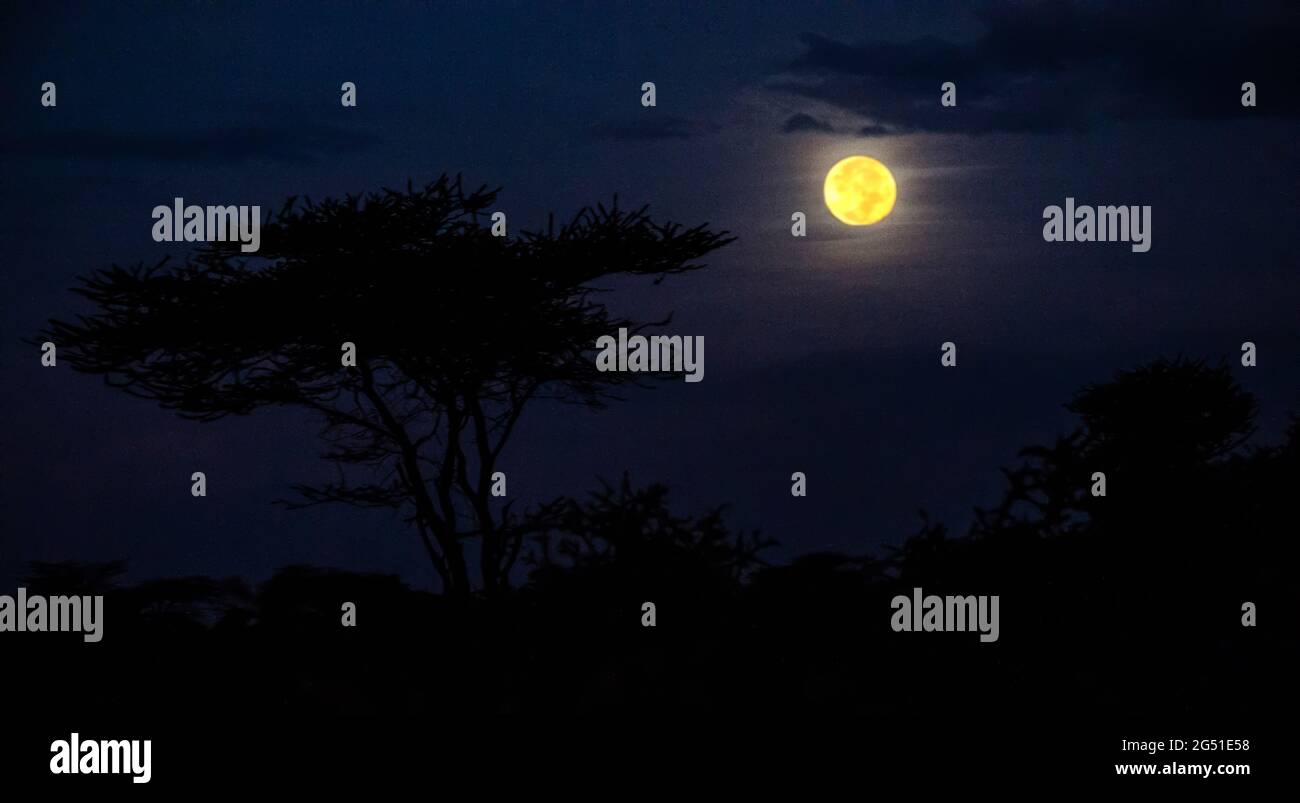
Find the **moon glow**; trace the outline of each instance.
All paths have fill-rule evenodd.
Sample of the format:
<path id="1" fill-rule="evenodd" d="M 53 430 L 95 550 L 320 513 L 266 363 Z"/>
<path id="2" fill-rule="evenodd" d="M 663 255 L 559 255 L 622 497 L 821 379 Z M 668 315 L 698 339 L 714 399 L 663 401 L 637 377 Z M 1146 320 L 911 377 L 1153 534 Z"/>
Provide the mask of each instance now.
<path id="1" fill-rule="evenodd" d="M 894 177 L 882 162 L 866 156 L 851 156 L 836 163 L 827 174 L 824 186 L 824 196 L 827 207 L 836 218 L 849 225 L 870 225 L 878 222 L 890 214 L 896 201 L 897 189 Z"/>

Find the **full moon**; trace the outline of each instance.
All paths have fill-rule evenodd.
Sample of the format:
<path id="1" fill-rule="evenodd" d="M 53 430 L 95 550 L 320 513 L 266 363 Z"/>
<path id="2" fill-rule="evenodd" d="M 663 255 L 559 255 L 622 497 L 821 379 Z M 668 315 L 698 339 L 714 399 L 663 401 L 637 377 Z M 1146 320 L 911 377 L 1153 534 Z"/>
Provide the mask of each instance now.
<path id="1" fill-rule="evenodd" d="M 864 156 L 851 156 L 836 163 L 827 174 L 824 186 L 824 196 L 827 207 L 838 220 L 851 225 L 870 225 L 878 222 L 891 213 L 896 200 L 897 190 L 894 178 L 886 166 L 876 159 Z"/>

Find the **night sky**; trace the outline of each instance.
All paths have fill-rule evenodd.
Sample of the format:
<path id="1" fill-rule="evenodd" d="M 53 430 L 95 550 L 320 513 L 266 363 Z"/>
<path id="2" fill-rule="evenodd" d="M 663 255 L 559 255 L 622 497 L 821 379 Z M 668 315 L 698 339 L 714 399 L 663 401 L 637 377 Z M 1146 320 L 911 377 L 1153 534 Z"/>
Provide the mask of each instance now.
<path id="1" fill-rule="evenodd" d="M 843 3 L 328 4 L 313 1 L 252 7 L 211 3 L 6 6 L 0 14 L 0 235 L 4 292 L 0 296 L 0 576 L 17 577 L 28 560 L 130 560 L 133 576 L 205 574 L 261 578 L 290 562 L 398 573 L 423 588 L 436 584 L 416 537 L 391 514 L 334 507 L 292 512 L 271 505 L 295 484 L 327 477 L 313 421 L 290 409 L 208 424 L 190 423 L 67 368 L 44 369 L 31 339 L 48 320 L 87 311 L 67 289 L 86 272 L 184 252 L 152 241 L 150 209 L 161 203 L 280 205 L 289 195 L 338 196 L 461 173 L 469 184 L 499 186 L 513 232 L 598 202 L 651 206 L 653 216 L 729 230 L 740 239 L 708 258 L 708 269 L 610 296 L 616 312 L 676 310 L 672 332 L 706 337 L 705 381 L 665 383 L 601 412 L 534 406 L 503 460 L 512 497 L 527 502 L 592 491 L 600 477 L 666 482 L 682 513 L 730 503 L 730 523 L 780 539 L 784 555 L 827 549 L 857 553 L 900 542 L 917 528 L 919 507 L 961 532 L 974 505 L 994 504 L 1018 448 L 1069 431 L 1065 403 L 1079 386 L 1161 355 L 1237 360 L 1243 340 L 1259 345 L 1259 367 L 1235 372 L 1261 399 L 1261 440 L 1276 439 L 1288 411 L 1300 410 L 1300 283 L 1295 279 L 1300 166 L 1294 62 L 1300 15 L 1294 3 L 1101 4 Z M 837 159 L 865 153 L 888 164 L 900 186 L 895 212 L 878 226 L 852 229 L 835 221 L 821 200 L 822 178 Z M 1070 196 L 1080 203 L 1151 205 L 1153 247 L 1043 242 L 1043 209 Z M 959 367 L 940 368 L 941 342 L 958 343 Z M 207 472 L 208 498 L 191 498 L 189 475 Z M 808 474 L 808 498 L 790 497 L 791 472 Z M 942 82 L 957 83 L 958 107 L 939 107 Z M 358 107 L 340 107 L 339 84 L 357 84 Z M 41 82 L 57 83 L 58 107 L 41 108 Z M 1259 106 L 1241 107 L 1241 82 L 1258 84 Z M 790 215 L 807 213 L 808 237 L 791 237 Z M 642 82 L 656 83 L 657 107 L 640 106 Z"/>

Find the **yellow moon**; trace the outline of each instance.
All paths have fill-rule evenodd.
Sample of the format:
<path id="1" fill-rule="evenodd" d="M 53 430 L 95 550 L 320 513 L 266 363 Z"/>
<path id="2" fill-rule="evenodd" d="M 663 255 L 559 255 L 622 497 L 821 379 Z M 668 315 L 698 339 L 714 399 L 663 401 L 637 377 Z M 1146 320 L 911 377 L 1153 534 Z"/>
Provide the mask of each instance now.
<path id="1" fill-rule="evenodd" d="M 836 163 L 827 174 L 824 186 L 824 195 L 826 204 L 831 213 L 842 222 L 852 225 L 870 225 L 878 222 L 891 213 L 896 200 L 897 190 L 894 177 L 882 162 L 866 156 L 851 156 Z"/>

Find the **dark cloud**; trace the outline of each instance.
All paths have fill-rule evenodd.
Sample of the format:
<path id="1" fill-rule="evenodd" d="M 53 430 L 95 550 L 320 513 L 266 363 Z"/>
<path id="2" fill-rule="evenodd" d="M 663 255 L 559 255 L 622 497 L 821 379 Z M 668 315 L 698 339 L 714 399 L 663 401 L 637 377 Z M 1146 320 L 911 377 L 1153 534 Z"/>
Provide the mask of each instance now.
<path id="1" fill-rule="evenodd" d="M 803 36 L 804 50 L 772 84 L 778 88 L 853 112 L 871 123 L 862 132 L 870 136 L 911 131 L 978 133 L 998 131 L 1041 132 L 1084 130 L 1102 122 L 1153 119 L 1214 119 L 1244 116 L 1294 118 L 1300 115 L 1300 93 L 1293 80 L 1294 44 L 1300 36 L 1300 14 L 1293 5 L 1270 1 L 1237 5 L 1202 2 L 997 4 L 976 12 L 986 31 L 977 40 L 959 43 L 931 37 L 905 42 L 847 43 L 813 33 Z M 1247 110 L 1240 105 L 1241 83 L 1252 80 L 1258 87 L 1259 107 Z M 940 105 L 941 83 L 956 82 L 958 106 L 946 109 Z"/>
<path id="2" fill-rule="evenodd" d="M 598 123 L 590 128 L 591 135 L 597 139 L 618 140 L 644 140 L 689 139 L 715 132 L 715 126 L 680 117 L 660 115 L 649 109 L 635 120 Z"/>
<path id="3" fill-rule="evenodd" d="M 872 125 L 863 126 L 859 131 L 860 135 L 866 137 L 877 137 L 893 135 L 901 132 L 896 129 L 892 129 L 885 126 L 872 124 Z"/>
<path id="4" fill-rule="evenodd" d="M 833 132 L 833 127 L 827 122 L 804 113 L 800 113 L 792 116 L 786 121 L 782 128 L 782 133 L 817 132 Z"/>
<path id="5" fill-rule="evenodd" d="M 321 155 L 361 151 L 373 147 L 381 140 L 375 135 L 327 125 L 294 128 L 242 127 L 238 128 L 152 133 L 128 133 L 81 131 L 61 131 L 18 137 L 4 143 L 4 151 L 32 157 L 70 158 L 191 163 L 230 163 L 255 162 L 312 163 Z"/>

